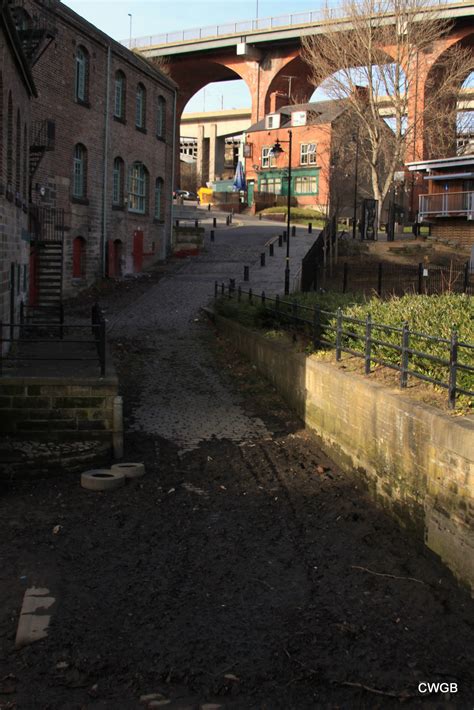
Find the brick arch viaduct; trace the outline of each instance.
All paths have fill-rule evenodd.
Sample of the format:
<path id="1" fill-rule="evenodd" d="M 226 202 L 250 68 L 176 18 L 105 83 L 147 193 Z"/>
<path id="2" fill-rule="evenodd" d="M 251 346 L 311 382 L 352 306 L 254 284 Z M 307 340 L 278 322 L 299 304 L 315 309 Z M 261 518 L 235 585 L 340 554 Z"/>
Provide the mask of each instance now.
<path id="1" fill-rule="evenodd" d="M 269 26 L 253 28 L 249 33 L 237 32 L 221 35 L 217 26 L 213 37 L 211 28 L 203 28 L 211 32 L 211 36 L 202 36 L 202 29 L 194 30 L 195 34 L 199 33 L 199 38 L 157 42 L 158 38 L 143 38 L 135 41 L 139 50 L 147 57 L 166 56 L 171 76 L 179 86 L 177 113 L 178 125 L 185 106 L 195 93 L 208 84 L 214 82 L 242 79 L 248 87 L 251 99 L 252 123 L 260 119 L 271 110 L 273 97 L 279 94 L 286 98 L 283 103 L 307 102 L 316 88 L 311 82 L 308 67 L 300 56 L 301 36 L 324 31 L 324 21 L 320 20 L 274 28 L 271 21 Z M 443 11 L 453 22 L 452 31 L 433 45 L 432 52 L 419 57 L 416 68 L 417 77 L 415 94 L 409 97 L 407 122 L 413 121 L 422 112 L 426 99 L 426 90 L 441 57 L 453 45 L 459 43 L 472 47 L 474 42 L 474 0 L 460 0 L 443 6 Z M 419 130 L 408 150 L 407 161 L 426 158 L 423 131 Z M 348 30 L 347 22 L 340 20 L 342 30 Z M 292 100 L 288 101 L 290 75 Z M 391 55 L 390 47 L 385 47 L 387 57 Z"/>

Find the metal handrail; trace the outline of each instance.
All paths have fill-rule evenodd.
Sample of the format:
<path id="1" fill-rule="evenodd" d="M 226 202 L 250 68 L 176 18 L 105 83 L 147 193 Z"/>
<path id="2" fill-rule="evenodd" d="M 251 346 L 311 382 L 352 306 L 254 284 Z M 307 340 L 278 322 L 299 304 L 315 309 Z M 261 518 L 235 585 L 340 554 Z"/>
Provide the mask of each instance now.
<path id="1" fill-rule="evenodd" d="M 400 373 L 400 388 L 406 388 L 409 376 L 448 389 L 448 406 L 454 408 L 458 394 L 474 397 L 474 391 L 457 386 L 457 377 L 459 372 L 474 373 L 474 367 L 460 361 L 459 350 L 474 351 L 474 343 L 466 343 L 458 340 L 458 334 L 453 328 L 450 339 L 410 330 L 406 322 L 400 327 L 379 323 L 373 323 L 369 313 L 364 320 L 344 315 L 340 309 L 336 312 L 326 311 L 317 306 L 313 308 L 299 304 L 295 299 L 291 302 L 282 300 L 277 296 L 273 298 L 266 296 L 264 292 L 260 295 L 250 290 L 244 291 L 240 286 L 236 289 L 232 282 L 227 286 L 216 281 L 214 285 L 214 297 L 236 298 L 240 302 L 245 295 L 251 304 L 259 300 L 262 307 L 281 321 L 297 325 L 311 326 L 314 346 L 335 349 L 337 361 L 341 360 L 343 352 L 365 360 L 365 374 L 370 374 L 372 364 L 382 365 Z M 447 369 L 448 373 L 447 381 L 428 376 L 410 367 L 412 357 L 423 359 L 439 364 Z M 446 359 L 410 346 L 410 338 L 422 339 L 446 345 L 447 355 Z M 394 362 L 389 359 L 380 357 L 372 351 L 374 345 L 392 349 L 396 355 L 399 362 Z M 374 330 L 400 335 L 400 343 L 394 343 L 372 337 Z M 345 323 L 364 326 L 364 335 L 344 327 Z M 312 320 L 302 317 L 299 313 L 312 311 Z M 324 333 L 332 334 L 333 340 L 325 338 Z M 322 321 L 322 313 L 329 319 Z M 356 349 L 360 343 L 361 349 Z M 329 318 L 336 322 L 331 323 Z"/>
<path id="2" fill-rule="evenodd" d="M 306 11 L 262 18 L 258 18 L 202 27 L 197 27 L 155 35 L 149 35 L 121 40 L 122 44 L 132 49 L 142 47 L 171 44 L 232 35 L 240 35 L 270 29 L 314 24 L 326 20 L 342 20 L 348 17 L 343 5 L 336 4 L 333 6 L 329 6 L 311 11 Z M 443 0 L 432 0 L 432 6 L 447 6 Z M 461 0 L 461 2 L 447 3 L 456 5 L 463 4 L 472 6 L 472 0 Z"/>

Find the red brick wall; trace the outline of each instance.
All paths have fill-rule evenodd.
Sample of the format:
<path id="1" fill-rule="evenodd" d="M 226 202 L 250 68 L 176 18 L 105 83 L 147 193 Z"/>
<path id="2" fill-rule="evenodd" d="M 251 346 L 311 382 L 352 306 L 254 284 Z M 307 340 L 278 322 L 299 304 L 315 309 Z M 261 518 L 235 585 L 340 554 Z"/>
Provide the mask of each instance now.
<path id="1" fill-rule="evenodd" d="M 312 205 L 325 208 L 329 199 L 329 177 L 331 134 L 331 125 L 322 125 L 292 126 L 292 168 L 312 168 L 319 167 L 319 195 L 294 195 L 299 205 Z M 255 180 L 255 189 L 258 190 L 258 172 L 252 167 L 256 165 L 261 167 L 261 159 L 262 147 L 272 147 L 278 138 L 282 141 L 288 141 L 288 127 L 276 129 L 257 131 L 247 134 L 247 143 L 252 144 L 252 157 L 245 160 L 246 180 Z M 305 143 L 317 143 L 317 152 L 316 165 L 300 165 L 300 145 Z M 282 147 L 285 152 L 280 155 L 276 162 L 275 167 L 280 170 L 288 166 L 288 143 L 282 143 Z"/>
<path id="2" fill-rule="evenodd" d="M 30 101 L 29 94 L 17 66 L 13 59 L 0 22 L 0 321 L 9 322 L 11 297 L 13 295 L 15 321 L 18 319 L 20 301 L 27 301 L 29 248 L 27 238 L 28 220 L 26 211 L 27 197 L 24 190 L 24 144 L 25 126 L 29 135 L 30 120 Z M 7 187 L 8 99 L 10 92 L 12 99 L 12 142 L 11 153 L 13 161 L 13 179 L 11 185 Z M 15 188 L 17 172 L 17 121 L 18 109 L 20 113 L 20 172 L 19 177 L 20 191 L 16 193 Z M 11 289 L 11 265 L 14 266 L 14 283 Z M 4 328 L 3 337 L 9 337 L 9 332 Z"/>
<path id="3" fill-rule="evenodd" d="M 463 219 L 454 219 L 446 218 L 444 219 L 434 220 L 431 224 L 431 235 L 436 238 L 451 240 L 457 242 L 460 246 L 467 247 L 474 245 L 474 221 Z"/>
<path id="4" fill-rule="evenodd" d="M 56 12 L 57 36 L 35 66 L 33 71 L 39 94 L 33 108 L 34 119 L 53 119 L 56 125 L 55 151 L 46 153 L 33 181 L 33 202 L 64 209 L 67 229 L 65 237 L 64 286 L 65 293 L 82 288 L 101 276 L 103 242 L 118 240 L 122 241 L 123 273 L 133 272 L 133 236 L 136 229 L 144 233 L 144 253 L 149 254 L 148 261 L 165 258 L 170 236 L 173 89 L 167 80 L 142 60 L 112 40 L 61 4 Z M 125 199 L 127 195 L 127 176 L 129 167 L 136 161 L 143 163 L 148 171 L 148 208 L 146 214 L 135 214 L 124 208 L 112 209 L 113 163 L 115 157 L 121 157 L 125 165 Z M 72 198 L 73 153 L 77 142 L 87 147 L 87 196 L 83 203 Z M 75 56 L 79 45 L 87 50 L 89 61 L 87 105 L 78 104 L 75 97 Z M 120 69 L 126 77 L 126 95 L 125 122 L 114 120 L 115 72 Z M 73 240 L 79 236 L 86 240 L 86 256 L 85 273 L 83 279 L 72 279 Z M 146 132 L 137 130 L 135 123 L 136 86 L 140 82 L 146 89 Z M 164 179 L 164 219 L 158 223 L 154 218 L 154 186 L 157 177 Z M 159 94 L 166 99 L 166 130 L 163 140 L 156 136 L 156 108 Z M 109 77 L 109 101 L 107 110 L 107 73 Z M 106 215 L 106 228 L 104 233 L 103 224 L 104 201 Z M 108 73 L 108 46 L 112 49 Z M 106 190 L 104 199 L 104 168 L 106 172 Z M 105 142 L 106 127 L 108 131 L 107 148 Z M 44 188 L 44 197 L 39 191 Z"/>

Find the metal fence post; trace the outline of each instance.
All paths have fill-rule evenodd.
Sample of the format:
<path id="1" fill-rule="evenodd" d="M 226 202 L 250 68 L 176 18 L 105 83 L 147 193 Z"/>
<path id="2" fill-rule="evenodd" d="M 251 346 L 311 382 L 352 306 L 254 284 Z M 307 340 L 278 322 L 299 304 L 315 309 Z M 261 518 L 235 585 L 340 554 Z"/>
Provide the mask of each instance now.
<path id="1" fill-rule="evenodd" d="M 225 286 L 223 282 L 221 284 L 221 295 L 224 296 L 225 290 Z"/>
<path id="2" fill-rule="evenodd" d="M 320 338 L 321 316 L 321 307 L 317 304 L 314 309 L 313 318 L 313 344 L 316 349 L 320 343 Z"/>
<path id="3" fill-rule="evenodd" d="M 244 266 L 244 281 L 248 282 L 249 280 L 249 266 Z"/>
<path id="4" fill-rule="evenodd" d="M 418 294 L 421 295 L 422 293 L 423 270 L 423 264 L 420 262 L 418 265 Z"/>
<path id="5" fill-rule="evenodd" d="M 379 262 L 378 267 L 378 272 L 377 293 L 380 298 L 382 294 L 382 262 Z"/>
<path id="6" fill-rule="evenodd" d="M 264 267 L 265 265 L 265 252 L 264 252 L 260 254 L 260 263 L 261 267 Z"/>
<path id="7" fill-rule="evenodd" d="M 371 351 L 372 341 L 371 343 L 372 327 L 371 316 L 369 313 L 366 318 L 365 346 L 365 374 L 370 374 L 371 364 Z"/>
<path id="8" fill-rule="evenodd" d="M 456 382 L 457 376 L 458 354 L 458 336 L 456 331 L 452 330 L 451 334 L 450 351 L 449 377 L 448 390 L 449 408 L 453 409 L 455 407 L 456 399 Z"/>
<path id="9" fill-rule="evenodd" d="M 469 285 L 470 268 L 470 264 L 469 261 L 466 261 L 464 269 L 464 274 L 463 293 L 467 293 Z"/>
<path id="10" fill-rule="evenodd" d="M 219 282 L 215 281 L 214 290 L 214 297 L 217 298 L 218 294 L 218 283 Z"/>
<path id="11" fill-rule="evenodd" d="M 403 325 L 402 330 L 401 370 L 400 377 L 400 388 L 407 388 L 408 375 L 409 357 L 409 329 L 408 324 L 406 321 Z"/>
<path id="12" fill-rule="evenodd" d="M 339 361 L 341 360 L 341 351 L 342 329 L 342 313 L 341 308 L 338 308 L 337 311 L 336 337 L 336 360 Z"/>

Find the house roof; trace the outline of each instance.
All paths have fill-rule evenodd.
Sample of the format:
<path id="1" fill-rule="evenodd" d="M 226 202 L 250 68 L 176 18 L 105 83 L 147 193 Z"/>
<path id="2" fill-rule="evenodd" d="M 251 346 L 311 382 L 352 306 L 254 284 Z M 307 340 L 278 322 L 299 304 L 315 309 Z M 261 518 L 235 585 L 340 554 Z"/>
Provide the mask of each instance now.
<path id="1" fill-rule="evenodd" d="M 10 13 L 8 0 L 0 0 L 0 22 L 12 55 L 26 89 L 30 96 L 37 96 L 36 88 L 34 82 L 28 61 L 23 51 L 22 46 L 12 19 Z"/>
<path id="2" fill-rule="evenodd" d="M 288 105 L 282 107 L 274 113 L 287 116 L 287 118 L 281 122 L 280 128 L 291 127 L 291 114 L 295 112 L 306 111 L 308 115 L 306 125 L 319 125 L 331 123 L 343 113 L 347 108 L 347 102 L 342 99 L 337 100 L 330 100 L 318 102 L 295 104 Z M 265 117 L 248 128 L 247 133 L 268 130 L 265 126 Z"/>
<path id="3" fill-rule="evenodd" d="M 406 165 L 409 171 L 426 171 L 442 169 L 461 168 L 474 165 L 474 154 L 466 154 L 468 155 L 454 156 L 449 158 L 420 161 L 407 163 Z"/>

